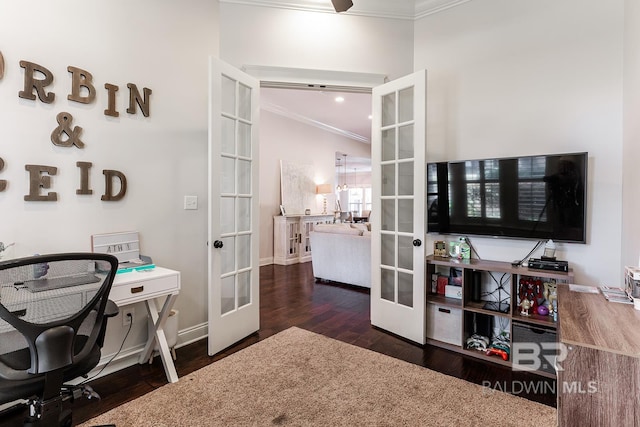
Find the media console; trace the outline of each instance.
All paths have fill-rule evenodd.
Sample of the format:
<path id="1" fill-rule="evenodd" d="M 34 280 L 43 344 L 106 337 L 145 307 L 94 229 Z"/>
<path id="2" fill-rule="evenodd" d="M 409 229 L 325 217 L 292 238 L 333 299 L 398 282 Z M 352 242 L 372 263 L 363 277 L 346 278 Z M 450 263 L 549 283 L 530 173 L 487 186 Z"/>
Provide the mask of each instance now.
<path id="1" fill-rule="evenodd" d="M 547 283 L 551 290 L 555 284 L 570 283 L 573 279 L 573 269 L 565 272 L 538 270 L 525 267 L 515 267 L 509 262 L 490 261 L 473 259 L 461 260 L 430 255 L 426 258 L 427 276 L 427 343 L 445 348 L 485 360 L 512 367 L 511 357 L 499 352 L 490 355 L 473 348 L 468 348 L 467 340 L 475 334 L 496 336 L 503 330 L 508 344 L 512 347 L 514 342 L 556 342 L 557 323 L 552 315 L 542 315 L 532 312 L 528 315 L 521 314 L 519 293 L 519 283 L 534 283 L 536 287 Z M 453 282 L 459 285 L 459 294 L 455 294 L 450 291 L 438 294 L 438 277 L 442 282 L 453 276 Z M 555 379 L 555 368 L 543 363 L 535 373 Z M 459 298 L 446 295 L 458 295 Z"/>

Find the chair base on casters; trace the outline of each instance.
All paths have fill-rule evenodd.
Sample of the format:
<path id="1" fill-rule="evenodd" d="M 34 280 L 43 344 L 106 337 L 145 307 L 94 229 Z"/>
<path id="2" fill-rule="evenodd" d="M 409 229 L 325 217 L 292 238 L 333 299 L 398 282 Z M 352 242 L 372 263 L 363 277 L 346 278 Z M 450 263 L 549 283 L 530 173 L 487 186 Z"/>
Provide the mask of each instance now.
<path id="1" fill-rule="evenodd" d="M 30 399 L 27 403 L 29 414 L 22 424 L 26 427 L 47 427 L 51 426 L 68 427 L 72 427 L 72 413 L 70 409 L 63 409 L 64 402 L 68 401 L 72 402 L 79 398 L 84 397 L 90 400 L 95 399 L 99 400 L 100 396 L 88 385 L 80 385 L 78 386 L 64 386 L 59 396 L 47 400 L 37 399 Z"/>

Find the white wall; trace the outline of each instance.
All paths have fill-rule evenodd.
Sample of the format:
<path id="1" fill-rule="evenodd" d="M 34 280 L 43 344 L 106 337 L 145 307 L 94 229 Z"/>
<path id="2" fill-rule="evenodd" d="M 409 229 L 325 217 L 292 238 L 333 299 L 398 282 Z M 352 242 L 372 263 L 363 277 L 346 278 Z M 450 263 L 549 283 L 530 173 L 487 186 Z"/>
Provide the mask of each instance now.
<path id="1" fill-rule="evenodd" d="M 245 65 L 252 65 L 383 74 L 393 79 L 412 72 L 413 56 L 413 25 L 411 21 L 371 18 L 329 13 L 320 13 L 222 3 L 220 7 L 220 51 L 221 59 L 239 68 Z M 335 150 L 362 157 L 370 157 L 369 146 L 289 120 L 283 121 L 282 117 L 262 111 L 261 116 L 260 180 L 261 230 L 260 258 L 262 263 L 269 262 L 273 255 L 272 235 L 273 231 L 272 216 L 279 213 L 280 187 L 280 159 L 304 162 L 310 158 L 327 177 L 333 176 Z M 333 207 L 333 201 L 329 197 L 328 206 Z"/>
<path id="2" fill-rule="evenodd" d="M 587 244 L 561 244 L 558 257 L 568 260 L 576 273 L 576 281 L 590 284 L 619 283 L 622 271 L 619 247 L 621 243 L 622 164 L 622 79 L 623 1 L 573 0 L 510 1 L 487 0 L 470 2 L 418 21 L 415 26 L 415 69 L 428 69 L 428 131 L 427 152 L 430 160 L 440 160 L 587 151 L 589 155 Z M 524 257 L 533 246 L 533 242 L 472 238 L 482 258 L 508 261 Z"/>
<path id="3" fill-rule="evenodd" d="M 3 2 L 0 8 L 0 48 L 6 64 L 5 76 L 0 82 L 0 110 L 2 114 L 2 136 L 0 140 L 0 156 L 5 162 L 0 178 L 8 181 L 7 189 L 0 193 L 0 242 L 16 242 L 11 256 L 68 251 L 89 251 L 91 234 L 135 230 L 140 231 L 142 252 L 152 257 L 156 264 L 182 271 L 182 290 L 175 307 L 181 311 L 180 328 L 202 324 L 207 321 L 206 302 L 207 111 L 208 55 L 218 55 L 218 4 L 207 0 L 187 0 L 179 2 L 135 1 L 118 0 L 90 2 L 75 0 L 35 0 L 27 2 Z M 56 76 L 48 89 L 57 95 L 53 105 L 19 98 L 17 93 L 23 89 L 23 72 L 19 65 L 20 60 L 35 62 L 49 69 Z M 58 192 L 58 202 L 25 202 L 22 197 L 28 193 L 29 180 L 25 168 L 26 164 L 58 166 L 58 173 L 52 180 L 53 191 Z M 94 104 L 83 105 L 67 100 L 71 85 L 67 66 L 76 66 L 92 73 L 97 95 Z M 84 149 L 55 147 L 50 140 L 50 134 L 57 126 L 56 115 L 64 111 L 73 115 L 73 126 L 81 126 Z M 103 169 L 115 169 L 124 173 L 128 181 L 128 192 L 121 202 L 104 202 L 99 199 L 104 190 Z M 149 117 L 127 114 L 128 98 L 127 82 L 152 89 Z M 93 196 L 78 196 L 79 176 L 75 163 L 80 160 L 94 162 L 90 177 Z M 112 119 L 102 114 L 107 105 L 104 83 L 118 84 L 117 104 L 121 116 Z M 146 336 L 145 307 L 136 308 L 135 329 L 125 348 L 139 345 Z M 109 327 L 105 355 L 116 351 L 125 332 L 118 318 Z M 183 208 L 183 195 L 198 195 L 200 210 L 186 212 Z"/>
<path id="4" fill-rule="evenodd" d="M 359 142 L 273 113 L 262 110 L 260 121 L 260 234 L 260 258 L 262 264 L 273 263 L 273 216 L 280 214 L 279 207 L 281 198 L 280 187 L 280 161 L 284 160 L 302 165 L 310 165 L 313 171 L 314 179 L 319 183 L 333 183 L 335 178 L 335 152 L 339 151 L 355 157 L 370 157 L 370 145 Z M 327 212 L 332 212 L 335 205 L 335 195 L 327 196 Z M 322 196 L 316 196 L 316 203 L 314 213 L 322 210 Z"/>
<path id="5" fill-rule="evenodd" d="M 640 109 L 640 4 L 633 0 L 625 0 L 624 71 L 624 132 L 623 155 L 623 214 L 622 237 L 622 261 L 625 266 L 639 265 L 640 249 L 640 222 L 638 212 L 640 212 L 640 194 L 638 190 L 640 181 L 640 168 L 638 164 L 640 157 Z"/>
<path id="6" fill-rule="evenodd" d="M 409 21 L 363 17 L 332 13 L 310 12 L 222 3 L 220 7 L 221 21 L 220 53 L 222 59 L 237 67 L 248 65 L 272 66 L 384 74 L 393 79 L 412 72 L 413 48 L 413 23 Z"/>

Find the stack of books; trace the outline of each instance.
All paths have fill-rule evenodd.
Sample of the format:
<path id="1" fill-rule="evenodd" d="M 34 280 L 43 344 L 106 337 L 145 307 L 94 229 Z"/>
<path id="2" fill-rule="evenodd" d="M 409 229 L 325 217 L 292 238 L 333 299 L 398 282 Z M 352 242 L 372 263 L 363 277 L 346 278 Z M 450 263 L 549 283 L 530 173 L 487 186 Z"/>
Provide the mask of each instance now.
<path id="1" fill-rule="evenodd" d="M 600 288 L 601 292 L 607 301 L 619 303 L 633 304 L 633 300 L 624 289 L 617 287 L 611 287 L 603 284 Z"/>

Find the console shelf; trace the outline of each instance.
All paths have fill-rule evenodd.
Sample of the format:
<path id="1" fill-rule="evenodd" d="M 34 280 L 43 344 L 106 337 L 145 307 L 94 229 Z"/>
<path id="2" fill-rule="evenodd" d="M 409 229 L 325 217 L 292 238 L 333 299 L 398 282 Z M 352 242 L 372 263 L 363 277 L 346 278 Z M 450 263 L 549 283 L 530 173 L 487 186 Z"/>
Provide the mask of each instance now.
<path id="1" fill-rule="evenodd" d="M 510 318 L 510 312 L 501 312 L 496 310 L 492 310 L 484 308 L 485 302 L 475 303 L 477 302 L 467 302 L 464 307 L 464 310 L 467 311 L 484 314 L 491 316 L 498 316 L 508 318 Z"/>
<path id="2" fill-rule="evenodd" d="M 442 295 L 434 294 L 429 296 L 429 302 L 451 307 L 462 308 L 462 300 L 460 299 L 446 297 Z"/>
<path id="3" fill-rule="evenodd" d="M 504 361 L 500 355 L 488 355 L 478 350 L 465 348 L 467 339 L 476 333 L 492 338 L 502 332 L 507 333 L 511 344 L 518 342 L 556 341 L 557 323 L 552 316 L 544 316 L 532 312 L 527 316 L 521 314 L 519 309 L 520 299 L 518 295 L 520 280 L 540 280 L 536 283 L 571 283 L 573 279 L 573 271 L 559 272 L 516 267 L 508 262 L 493 261 L 472 259 L 468 260 L 460 260 L 429 255 L 426 259 L 427 276 L 427 309 L 428 313 L 427 340 L 429 344 L 449 349 L 483 360 L 511 367 L 511 359 Z M 437 293 L 437 277 L 450 276 L 451 272 L 461 287 L 461 299 L 451 298 Z M 508 311 L 490 310 L 484 305 L 488 302 L 508 304 Z M 555 377 L 555 372 L 548 367 L 536 372 L 547 377 Z M 549 304 L 543 297 L 537 299 L 539 303 Z M 479 286 L 481 290 L 479 299 L 474 287 Z M 496 289 L 501 286 L 499 297 Z"/>

